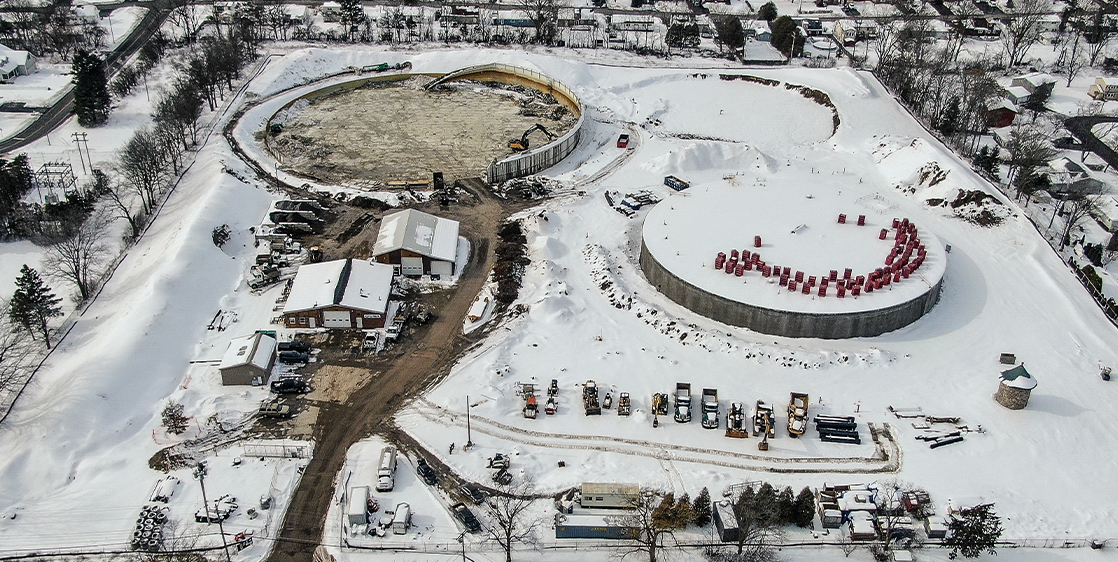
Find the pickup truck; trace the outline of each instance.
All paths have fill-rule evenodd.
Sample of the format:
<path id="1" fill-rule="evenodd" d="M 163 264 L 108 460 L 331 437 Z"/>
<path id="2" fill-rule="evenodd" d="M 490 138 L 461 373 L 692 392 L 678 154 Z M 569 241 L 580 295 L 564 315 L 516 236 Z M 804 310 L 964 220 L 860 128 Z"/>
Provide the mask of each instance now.
<path id="1" fill-rule="evenodd" d="M 291 409 L 289 405 L 277 402 L 264 402 L 259 409 L 259 414 L 264 417 L 281 418 L 291 417 Z"/>

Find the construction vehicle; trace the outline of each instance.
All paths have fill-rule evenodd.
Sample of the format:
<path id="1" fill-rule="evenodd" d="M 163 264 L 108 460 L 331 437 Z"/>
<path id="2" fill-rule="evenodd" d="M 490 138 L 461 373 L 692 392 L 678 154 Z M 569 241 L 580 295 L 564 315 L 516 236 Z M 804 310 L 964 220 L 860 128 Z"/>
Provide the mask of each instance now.
<path id="1" fill-rule="evenodd" d="M 790 396 L 790 401 L 788 407 L 788 430 L 791 437 L 797 437 L 805 432 L 807 421 L 807 416 L 809 405 L 809 396 L 805 393 L 798 393 L 792 392 Z"/>
<path id="2" fill-rule="evenodd" d="M 677 383 L 675 397 L 675 411 L 674 418 L 677 423 L 689 423 L 692 417 L 691 410 L 691 402 L 690 383 Z"/>
<path id="3" fill-rule="evenodd" d="M 493 457 L 488 458 L 487 468 L 494 469 L 508 469 L 510 466 L 510 458 L 506 455 L 502 453 L 496 453 Z"/>
<path id="4" fill-rule="evenodd" d="M 719 415 L 719 408 L 717 394 L 717 389 L 710 389 L 708 388 L 703 390 L 701 406 L 702 410 L 702 417 L 701 424 L 703 428 L 710 429 L 716 429 L 720 426 Z"/>
<path id="5" fill-rule="evenodd" d="M 604 409 L 608 409 L 612 408 L 613 399 L 612 398 L 612 394 L 607 391 L 604 400 L 603 398 L 602 406 Z"/>
<path id="6" fill-rule="evenodd" d="M 762 400 L 757 400 L 753 414 L 754 432 L 754 436 L 760 436 L 764 434 L 768 437 L 775 438 L 775 418 L 772 407 L 768 405 Z"/>
<path id="7" fill-rule="evenodd" d="M 668 395 L 664 393 L 655 393 L 652 398 L 652 404 L 653 414 L 657 416 L 663 415 L 667 415 L 668 411 Z"/>
<path id="8" fill-rule="evenodd" d="M 588 380 L 584 386 L 583 397 L 585 415 L 601 415 L 601 410 L 598 398 L 598 388 L 594 380 Z"/>
<path id="9" fill-rule="evenodd" d="M 749 435 L 749 430 L 746 424 L 746 415 L 743 403 L 735 402 L 731 404 L 727 417 L 727 425 L 726 436 L 736 438 L 747 438 Z"/>
<path id="10" fill-rule="evenodd" d="M 619 397 L 617 410 L 618 416 L 629 416 L 631 413 L 631 405 L 629 393 L 625 392 L 620 392 Z"/>
<path id="11" fill-rule="evenodd" d="M 529 135 L 535 131 L 538 130 L 545 134 L 549 140 L 553 140 L 557 137 L 540 124 L 537 124 L 525 131 L 520 139 L 511 139 L 507 146 L 515 152 L 522 152 L 528 150 L 530 147 Z"/>
<path id="12" fill-rule="evenodd" d="M 545 408 L 545 414 L 551 415 L 555 414 L 557 409 L 557 404 L 555 396 L 549 396 L 546 403 Z"/>
<path id="13" fill-rule="evenodd" d="M 387 62 L 376 65 L 369 65 L 365 66 L 360 69 L 360 73 L 373 72 L 379 73 L 381 72 L 385 72 L 389 70 L 399 70 L 410 69 L 412 66 L 409 60 L 404 62 L 391 65 Z"/>
<path id="14" fill-rule="evenodd" d="M 558 395 L 558 390 L 557 379 L 552 379 L 550 385 L 548 389 L 548 395 L 553 397 Z"/>
<path id="15" fill-rule="evenodd" d="M 526 383 L 517 383 L 517 394 L 524 398 L 525 404 L 522 411 L 525 418 L 536 419 L 538 412 L 538 405 L 536 397 L 534 384 Z"/>

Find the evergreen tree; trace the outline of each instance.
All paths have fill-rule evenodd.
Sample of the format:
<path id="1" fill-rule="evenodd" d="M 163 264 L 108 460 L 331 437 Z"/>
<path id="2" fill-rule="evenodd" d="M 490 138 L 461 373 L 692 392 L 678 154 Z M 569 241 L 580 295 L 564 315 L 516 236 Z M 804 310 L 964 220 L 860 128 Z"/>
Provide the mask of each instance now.
<path id="1" fill-rule="evenodd" d="M 692 509 L 694 513 L 694 525 L 701 527 L 705 527 L 709 525 L 711 521 L 711 511 L 712 507 L 710 493 L 705 486 L 692 503 Z"/>
<path id="2" fill-rule="evenodd" d="M 24 328 L 33 335 L 36 330 L 41 332 L 48 349 L 50 348 L 48 322 L 50 318 L 62 316 L 62 311 L 59 305 L 62 299 L 54 295 L 45 283 L 37 271 L 24 264 L 16 281 L 16 290 L 9 302 L 9 317 L 15 324 Z"/>
<path id="3" fill-rule="evenodd" d="M 993 510 L 993 504 L 986 504 L 962 510 L 958 515 L 952 515 L 948 525 L 948 535 L 944 542 L 944 546 L 952 549 L 949 558 L 954 559 L 961 555 L 965 558 L 977 558 L 984 552 L 991 554 L 996 554 L 994 546 L 1002 533 L 1000 518 Z"/>
<path id="4" fill-rule="evenodd" d="M 74 54 L 72 67 L 74 76 L 74 111 L 77 115 L 79 125 L 86 127 L 95 127 L 101 125 L 107 120 L 110 110 L 110 95 L 103 61 L 95 54 L 80 49 Z"/>
<path id="5" fill-rule="evenodd" d="M 954 136 L 958 131 L 961 111 L 960 107 L 961 99 L 956 96 L 946 110 L 939 126 L 939 131 L 945 136 L 949 138 Z"/>
<path id="6" fill-rule="evenodd" d="M 693 506 L 687 493 L 683 493 L 679 498 L 673 508 L 675 520 L 680 522 L 683 528 L 693 523 L 695 519 L 695 514 Z"/>
<path id="7" fill-rule="evenodd" d="M 778 14 L 777 8 L 773 2 L 769 1 L 760 7 L 758 14 L 760 18 L 770 23 L 777 18 Z"/>
<path id="8" fill-rule="evenodd" d="M 791 521 L 801 528 L 805 528 L 810 527 L 814 518 L 815 506 L 815 496 L 808 487 L 804 487 L 795 499 L 794 517 Z"/>
<path id="9" fill-rule="evenodd" d="M 772 36 L 771 37 L 771 44 L 785 55 L 791 58 L 796 56 L 802 53 L 803 43 L 803 39 L 800 35 L 798 27 L 794 20 L 788 16 L 780 16 L 773 21 L 771 25 Z"/>
<path id="10" fill-rule="evenodd" d="M 168 402 L 161 415 L 163 424 L 169 434 L 180 435 L 187 431 L 189 418 L 184 415 L 184 407 L 181 403 Z"/>
<path id="11" fill-rule="evenodd" d="M 794 522 L 795 512 L 795 497 L 791 487 L 785 487 L 779 494 L 777 500 L 778 520 L 780 524 L 785 525 Z"/>
<path id="12" fill-rule="evenodd" d="M 734 16 L 720 19 L 716 23 L 717 38 L 720 44 L 727 46 L 734 52 L 742 48 L 745 43 L 745 36 L 743 27 L 739 18 Z"/>

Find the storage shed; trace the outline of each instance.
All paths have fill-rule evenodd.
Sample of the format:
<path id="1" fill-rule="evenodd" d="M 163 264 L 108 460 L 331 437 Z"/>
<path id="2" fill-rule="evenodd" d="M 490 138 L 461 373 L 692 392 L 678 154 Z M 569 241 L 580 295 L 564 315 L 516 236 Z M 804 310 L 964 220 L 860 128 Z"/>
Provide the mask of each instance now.
<path id="1" fill-rule="evenodd" d="M 1026 370 L 1023 364 L 1002 372 L 999 387 L 995 397 L 998 403 L 1010 409 L 1017 410 L 1025 408 L 1031 395 L 1031 391 L 1037 384 L 1035 380 Z"/>
<path id="2" fill-rule="evenodd" d="M 639 487 L 635 484 L 601 483 L 582 483 L 580 505 L 585 508 L 595 507 L 610 508 L 630 508 L 635 500 L 639 498 Z"/>
<path id="3" fill-rule="evenodd" d="M 457 256 L 459 237 L 459 222 L 438 217 L 412 209 L 384 216 L 372 253 L 373 260 L 379 263 L 396 266 L 398 274 L 413 276 L 428 275 L 451 276 L 455 274 L 455 261 Z"/>
<path id="4" fill-rule="evenodd" d="M 263 385 L 268 379 L 275 361 L 277 344 L 276 340 L 273 336 L 262 333 L 256 333 L 251 335 L 234 338 L 230 343 L 218 367 L 221 375 L 223 385 Z"/>
<path id="5" fill-rule="evenodd" d="M 393 271 L 391 266 L 362 260 L 345 259 L 301 266 L 293 282 L 292 288 L 283 310 L 284 322 L 288 328 L 313 328 L 368 329 L 379 328 L 385 325 L 392 285 Z"/>

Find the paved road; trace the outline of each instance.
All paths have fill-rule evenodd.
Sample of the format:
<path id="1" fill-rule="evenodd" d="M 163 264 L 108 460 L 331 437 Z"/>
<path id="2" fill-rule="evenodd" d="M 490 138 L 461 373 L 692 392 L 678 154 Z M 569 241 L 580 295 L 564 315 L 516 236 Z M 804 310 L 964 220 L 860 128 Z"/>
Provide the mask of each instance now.
<path id="1" fill-rule="evenodd" d="M 1118 117 L 1106 116 L 1082 116 L 1080 117 L 1072 117 L 1065 120 L 1065 127 L 1083 144 L 1085 149 L 1095 153 L 1113 168 L 1118 169 L 1118 152 L 1096 137 L 1091 130 L 1099 123 L 1118 122 Z"/>
<path id="2" fill-rule="evenodd" d="M 150 9 L 125 40 L 121 42 L 115 50 L 106 57 L 106 72 L 110 79 L 129 58 L 143 47 L 164 22 L 171 9 L 166 3 L 158 1 L 143 3 Z M 19 133 L 0 143 L 0 156 L 15 151 L 41 138 L 57 127 L 72 115 L 74 98 L 72 86 L 68 86 L 68 92 Z"/>

